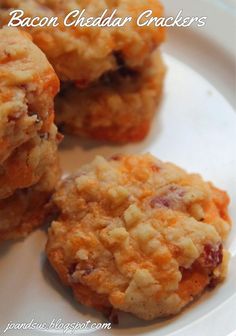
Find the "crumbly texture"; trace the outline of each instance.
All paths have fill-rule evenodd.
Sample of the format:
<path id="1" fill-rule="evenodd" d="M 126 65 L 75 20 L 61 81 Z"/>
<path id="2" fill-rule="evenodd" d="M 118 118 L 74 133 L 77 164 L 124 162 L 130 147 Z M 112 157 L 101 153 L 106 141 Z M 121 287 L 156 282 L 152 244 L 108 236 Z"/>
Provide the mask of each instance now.
<path id="1" fill-rule="evenodd" d="M 36 228 L 43 224 L 47 218 L 51 215 L 50 199 L 52 194 L 55 190 L 56 184 L 59 182 L 60 172 L 58 158 L 56 155 L 53 161 L 48 165 L 48 169 L 39 182 L 32 187 L 18 190 L 9 198 L 0 200 L 0 242 L 5 240 L 23 238 L 25 237 Z"/>
<path id="2" fill-rule="evenodd" d="M 105 75 L 95 84 L 89 88 L 81 89 L 72 84 L 67 85 L 56 98 L 56 121 L 61 131 L 70 133 L 84 137 L 121 143 L 137 141 L 143 140 L 148 133 L 154 115 L 161 97 L 165 72 L 165 67 L 159 52 L 156 52 L 148 59 L 143 67 L 133 70 L 122 68 L 115 73 L 109 73 Z"/>
<path id="3" fill-rule="evenodd" d="M 227 210 L 229 199 L 226 193 L 216 188 L 210 183 L 204 182 L 199 175 L 187 173 L 173 164 L 161 162 L 148 154 L 143 155 L 117 155 L 107 160 L 99 156 L 91 163 L 81 168 L 76 176 L 67 178 L 58 189 L 53 198 L 54 203 L 58 211 L 58 217 L 52 224 L 49 230 L 46 251 L 48 258 L 64 284 L 71 287 L 77 300 L 82 303 L 108 313 L 115 309 L 132 313 L 140 318 L 147 320 L 175 314 L 196 297 L 208 286 L 212 287 L 226 276 L 228 254 L 223 247 L 223 242 L 229 233 L 231 225 Z"/>
<path id="4" fill-rule="evenodd" d="M 163 16 L 163 6 L 156 0 L 88 0 L 8 0 L 1 0 L 0 7 L 0 18 L 4 24 L 10 20 L 9 12 L 13 9 L 21 9 L 25 12 L 25 17 L 59 17 L 59 27 L 45 27 L 25 28 L 32 36 L 34 41 L 44 52 L 56 71 L 60 79 L 64 81 L 70 80 L 77 81 L 77 84 L 83 87 L 96 80 L 103 74 L 109 71 L 115 71 L 120 65 L 120 58 L 121 54 L 124 63 L 131 68 L 142 65 L 151 52 L 163 42 L 165 36 L 164 32 L 164 28 L 158 28 L 153 25 L 140 27 L 135 23 L 138 17 L 147 10 L 152 10 L 154 16 L 160 17 Z M 130 16 L 133 18 L 131 23 L 127 23 L 124 27 L 66 27 L 63 22 L 67 14 L 75 9 L 81 10 L 86 9 L 86 17 L 98 17 L 108 8 L 107 16 L 110 16 L 114 9 L 117 9 L 116 17 L 120 17 L 124 18 Z"/>
<path id="5" fill-rule="evenodd" d="M 54 98 L 59 89 L 59 81 L 53 69 L 40 49 L 32 43 L 30 35 L 15 29 L 6 27 L 0 30 L 0 241 L 25 236 L 42 223 L 47 213 L 47 203 L 59 179 L 59 167 L 57 145 L 61 138 L 54 123 Z"/>
<path id="6" fill-rule="evenodd" d="M 136 22 L 138 17 L 147 10 L 152 10 L 152 15 L 158 17 L 163 16 L 163 6 L 156 0 L 140 0 L 136 1 L 126 0 L 104 0 L 100 1 L 76 0 L 2 0 L 0 6 L 0 18 L 4 24 L 10 19 L 9 12 L 13 9 L 20 9 L 24 11 L 26 17 L 59 17 L 59 27 L 23 27 L 26 31 L 30 33 L 35 43 L 42 49 L 53 66 L 62 83 L 62 89 L 57 99 L 57 123 L 64 132 L 96 139 L 120 143 L 142 141 L 148 133 L 152 118 L 161 95 L 165 69 L 160 54 L 156 55 L 155 50 L 158 50 L 165 37 L 164 28 L 157 27 L 153 24 L 139 27 Z M 82 11 L 86 9 L 86 17 L 99 17 L 107 8 L 109 16 L 116 8 L 118 17 L 132 16 L 132 21 L 123 27 L 66 27 L 63 22 L 67 14 L 75 9 Z"/>
<path id="7" fill-rule="evenodd" d="M 42 52 L 30 41 L 30 36 L 16 29 L 4 28 L 0 30 L 0 133 L 0 164 L 4 162 L 12 153 L 18 147 L 28 141 L 35 136 L 47 133 L 50 129 L 53 123 L 54 115 L 54 104 L 53 99 L 59 88 L 59 82 L 51 66 Z"/>
<path id="8" fill-rule="evenodd" d="M 57 150 L 57 146 L 58 142 L 57 137 L 57 130 L 53 124 L 47 136 L 37 136 L 31 139 L 27 142 L 16 148 L 8 159 L 4 161 L 2 165 L 0 165 L 0 200 L 10 196 L 18 189 L 23 189 L 31 186 L 39 182 L 40 179 L 55 160 L 58 155 Z"/>

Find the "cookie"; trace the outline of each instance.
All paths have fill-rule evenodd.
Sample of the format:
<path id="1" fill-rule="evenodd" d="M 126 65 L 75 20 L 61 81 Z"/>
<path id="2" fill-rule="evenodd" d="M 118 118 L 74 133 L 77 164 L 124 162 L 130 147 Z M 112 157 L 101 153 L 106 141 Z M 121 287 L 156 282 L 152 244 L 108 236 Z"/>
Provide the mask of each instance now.
<path id="1" fill-rule="evenodd" d="M 5 24 L 10 20 L 9 12 L 13 9 L 19 9 L 24 11 L 24 17 L 34 18 L 39 17 L 58 18 L 58 26 L 28 27 L 22 27 L 32 35 L 33 40 L 43 51 L 53 66 L 61 81 L 62 89 L 58 98 L 56 106 L 57 122 L 63 131 L 77 135 L 102 140 L 120 143 L 142 141 L 148 133 L 157 104 L 160 99 L 164 78 L 165 68 L 159 54 L 156 55 L 155 51 L 159 52 L 159 47 L 165 38 L 164 28 L 155 26 L 154 24 L 138 26 L 137 19 L 147 11 L 152 11 L 152 16 L 163 17 L 163 6 L 155 0 L 141 0 L 134 2 L 130 0 L 112 1 L 108 0 L 100 2 L 83 0 L 84 1 L 28 0 L 3 0 L 0 6 L 0 18 Z M 106 9 L 108 17 L 116 10 L 116 17 L 132 17 L 132 20 L 122 27 L 88 27 L 74 26 L 66 27 L 64 21 L 67 15 L 76 9 L 82 16 L 98 18 Z"/>
<path id="2" fill-rule="evenodd" d="M 40 181 L 32 187 L 15 191 L 13 195 L 5 199 L 0 200 L 0 242 L 6 240 L 24 238 L 36 228 L 42 225 L 51 214 L 50 199 L 59 180 L 60 172 L 58 158 L 56 155 L 53 162 L 51 162 L 46 173 L 42 177 Z"/>
<path id="3" fill-rule="evenodd" d="M 0 30 L 0 154 L 0 240 L 12 239 L 25 236 L 42 223 L 46 216 L 47 210 L 47 204 L 59 179 L 59 166 L 57 146 L 61 138 L 54 123 L 54 98 L 59 89 L 59 81 L 53 69 L 42 52 L 31 40 L 31 36 L 16 29 L 6 27 Z"/>
<path id="4" fill-rule="evenodd" d="M 53 124 L 54 114 L 54 104 L 53 99 L 59 89 L 59 82 L 54 71 L 43 53 L 32 42 L 29 35 L 12 28 L 4 28 L 0 30 L 0 133 L 0 164 L 4 162 L 13 152 L 16 148 L 30 140 L 33 137 L 47 133 Z"/>
<path id="5" fill-rule="evenodd" d="M 94 0 L 69 0 L 2 0 L 0 6 L 0 18 L 5 25 L 10 19 L 9 12 L 16 8 L 24 11 L 24 17 L 28 17 L 32 18 L 39 17 L 58 17 L 58 27 L 49 26 L 39 27 L 24 27 L 32 36 L 34 41 L 43 51 L 59 76 L 60 80 L 65 81 L 71 80 L 77 82 L 77 85 L 84 87 L 95 81 L 105 73 L 111 71 L 115 71 L 122 65 L 132 68 L 142 65 L 152 52 L 156 48 L 163 42 L 165 36 L 163 28 L 158 28 L 153 25 L 139 27 L 137 24 L 137 18 L 147 10 L 152 10 L 152 16 L 163 17 L 163 7 L 157 0 L 140 0 L 136 1 L 126 0 L 115 1 L 111 0 L 98 1 Z M 80 11 L 80 15 L 84 9 L 86 11 L 83 17 L 100 17 L 106 9 L 107 11 L 106 17 L 111 15 L 114 10 L 117 8 L 116 17 L 126 17 L 131 16 L 133 20 L 122 27 L 82 27 L 73 25 L 69 27 L 65 26 L 64 21 L 65 17 L 75 9 Z"/>
<path id="6" fill-rule="evenodd" d="M 142 155 L 116 155 L 107 160 L 99 156 L 91 163 L 82 167 L 77 174 L 64 180 L 53 197 L 53 201 L 58 211 L 58 216 L 49 229 L 46 250 L 49 261 L 65 285 L 71 287 L 77 300 L 83 304 L 97 309 L 107 314 L 119 310 L 131 313 L 142 319 L 149 320 L 159 317 L 169 316 L 177 313 L 190 302 L 201 294 L 205 288 L 215 285 L 225 277 L 227 268 L 228 254 L 223 245 L 231 226 L 228 211 L 229 198 L 225 192 L 218 189 L 210 183 L 204 181 L 198 174 L 189 174 L 182 169 L 170 163 L 164 163 L 149 154 Z"/>
<path id="7" fill-rule="evenodd" d="M 58 155 L 58 139 L 56 126 L 52 125 L 51 130 L 46 134 L 36 136 L 15 149 L 12 153 L 0 166 L 0 199 L 6 198 L 10 196 L 18 189 L 24 189 L 38 183 L 41 178 L 49 168 L 52 163 Z"/>
<path id="8" fill-rule="evenodd" d="M 121 69 L 115 73 L 109 73 L 104 76 L 95 84 L 89 88 L 81 89 L 77 87 L 72 83 L 65 85 L 56 99 L 55 107 L 56 111 L 56 121 L 60 130 L 67 133 L 100 140 L 120 143 L 140 141 L 144 139 L 148 133 L 161 96 L 165 74 L 165 67 L 159 52 L 156 52 L 148 59 L 143 67 L 135 70 Z"/>
<path id="9" fill-rule="evenodd" d="M 6 27 L 0 30 L 0 75 L 1 79 L 0 86 L 0 199 L 6 198 L 10 196 L 18 189 L 30 187 L 38 182 L 44 174 L 57 155 L 57 146 L 60 137 L 54 124 L 54 98 L 59 88 L 59 81 L 53 69 L 40 49 L 33 44 L 29 35 L 16 29 Z"/>

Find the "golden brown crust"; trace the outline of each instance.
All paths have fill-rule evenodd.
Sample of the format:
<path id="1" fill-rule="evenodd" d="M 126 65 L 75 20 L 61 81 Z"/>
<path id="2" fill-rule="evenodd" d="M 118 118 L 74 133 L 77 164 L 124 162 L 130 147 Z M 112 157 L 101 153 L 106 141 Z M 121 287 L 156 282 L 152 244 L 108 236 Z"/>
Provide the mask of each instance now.
<path id="1" fill-rule="evenodd" d="M 52 126 L 50 132 L 48 133 L 36 136 L 15 149 L 12 153 L 0 166 L 0 200 L 10 196 L 18 189 L 23 189 L 31 186 L 39 182 L 47 169 L 55 162 L 55 158 L 58 155 L 57 150 L 58 141 L 57 140 L 57 130 L 55 126 Z"/>
<path id="2" fill-rule="evenodd" d="M 30 188 L 18 190 L 11 196 L 0 201 L 0 241 L 14 239 L 22 238 L 26 236 L 36 228 L 43 224 L 45 220 L 51 213 L 52 209 L 49 202 L 60 176 L 60 171 L 58 157 L 54 155 L 54 160 L 48 167 L 48 171 L 37 184 Z"/>
<path id="3" fill-rule="evenodd" d="M 54 124 L 54 97 L 59 89 L 59 81 L 53 69 L 40 49 L 33 44 L 29 35 L 16 29 L 6 27 L 0 30 L 0 152 L 0 240 L 11 239 L 25 236 L 42 223 L 48 211 L 47 203 L 58 181 L 60 175 L 57 148 L 60 137 Z"/>
<path id="4" fill-rule="evenodd" d="M 126 65 L 131 68 L 142 65 L 151 52 L 162 43 L 165 37 L 164 28 L 158 28 L 153 25 L 140 27 L 136 24 L 136 20 L 145 10 L 153 10 L 153 15 L 158 17 L 163 16 L 163 8 L 159 1 L 153 0 L 140 0 L 136 1 L 128 0 L 122 0 L 118 1 L 110 0 L 99 1 L 95 0 L 69 0 L 2 0 L 0 6 L 0 17 L 6 24 L 9 20 L 9 11 L 13 9 L 23 9 L 26 17 L 59 17 L 59 27 L 47 27 L 25 28 L 32 36 L 35 43 L 44 51 L 57 73 L 60 79 L 64 81 L 71 80 L 77 80 L 83 87 L 98 79 L 103 74 L 108 71 L 116 71 L 119 66 L 119 60 L 116 53 L 121 54 Z M 117 9 L 117 17 L 123 17 L 131 16 L 133 19 L 131 23 L 127 23 L 124 27 L 66 27 L 63 22 L 66 15 L 74 9 L 82 10 L 87 9 L 87 16 L 98 17 L 108 8 L 110 15 L 114 9 Z"/>
<path id="5" fill-rule="evenodd" d="M 54 117 L 54 106 L 53 99 L 59 89 L 59 83 L 54 71 L 43 53 L 30 41 L 30 36 L 16 29 L 6 28 L 0 29 L 0 78 L 1 76 L 0 88 L 0 163 L 7 159 L 16 148 L 39 134 L 47 132 L 51 128 Z"/>
<path id="6" fill-rule="evenodd" d="M 45 193 L 35 192 L 32 190 L 26 190 L 25 192 L 22 190 L 17 192 L 9 198 L 0 201 L 0 211 L 1 215 L 0 224 L 0 241 L 6 240 L 13 239 L 23 238 L 33 231 L 34 229 L 42 224 L 46 217 L 48 210 L 46 205 L 49 201 L 50 195 L 49 193 Z M 6 224 L 7 228 L 4 228 Z"/>
<path id="7" fill-rule="evenodd" d="M 176 314 L 187 304 L 202 293 L 205 288 L 225 278 L 227 263 L 227 253 L 223 248 L 223 241 L 227 236 L 231 226 L 227 211 L 229 200 L 226 193 L 203 181 L 199 175 L 187 173 L 183 170 L 169 163 L 164 163 L 147 154 L 145 155 L 118 155 L 108 160 L 98 156 L 91 164 L 82 167 L 76 176 L 67 178 L 58 189 L 53 198 L 54 203 L 58 209 L 59 214 L 49 230 L 46 252 L 51 263 L 64 283 L 72 288 L 77 299 L 82 303 L 105 312 L 112 308 L 132 313 L 141 318 L 149 320 L 158 317 Z"/>
<path id="8" fill-rule="evenodd" d="M 154 16 L 163 16 L 163 6 L 156 0 L 134 2 L 130 0 L 120 1 L 106 0 L 98 4 L 95 0 L 90 1 L 84 0 L 80 1 L 34 0 L 4 0 L 0 6 L 0 18 L 6 23 L 9 19 L 8 12 L 13 9 L 22 9 L 27 17 L 44 16 L 50 17 L 54 16 L 59 17 L 59 27 L 43 27 L 25 28 L 32 36 L 34 42 L 44 51 L 57 73 L 62 83 L 68 86 L 57 99 L 57 122 L 63 132 L 70 133 L 95 139 L 121 143 L 141 141 L 148 135 L 152 119 L 161 96 L 165 70 L 163 63 L 159 55 L 154 62 L 152 56 L 154 52 L 164 40 L 165 36 L 164 29 L 153 25 L 140 27 L 136 24 L 136 20 L 145 10 L 152 10 Z M 132 22 L 123 27 L 109 28 L 94 27 L 90 28 L 72 27 L 65 27 L 63 23 L 65 16 L 75 8 L 79 10 L 86 9 L 87 15 L 96 17 L 108 9 L 110 13 L 117 8 L 117 16 L 123 17 L 132 16 Z M 108 78 L 114 83 L 105 83 Z"/>
<path id="9" fill-rule="evenodd" d="M 122 68 L 116 73 L 107 74 L 95 84 L 88 88 L 80 89 L 74 85 L 70 85 L 61 91 L 56 100 L 56 120 L 58 125 L 63 131 L 77 135 L 102 140 L 122 143 L 140 141 L 144 139 L 149 131 L 154 114 L 161 97 L 165 72 L 165 67 L 159 53 L 154 53 L 147 61 L 144 66 L 134 71 L 129 69 Z"/>

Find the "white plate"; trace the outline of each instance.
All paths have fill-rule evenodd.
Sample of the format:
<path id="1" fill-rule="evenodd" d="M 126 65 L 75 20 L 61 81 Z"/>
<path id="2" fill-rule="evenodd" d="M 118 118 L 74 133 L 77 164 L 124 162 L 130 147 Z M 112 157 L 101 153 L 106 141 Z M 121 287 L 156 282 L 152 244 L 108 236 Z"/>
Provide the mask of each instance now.
<path id="1" fill-rule="evenodd" d="M 216 18 L 220 12 L 223 21 L 218 29 L 217 49 L 221 53 L 212 58 L 212 44 L 217 32 L 210 26 L 203 31 L 189 30 L 189 33 L 172 31 L 170 41 L 166 48 L 165 60 L 169 67 L 164 98 L 150 135 L 143 143 L 125 146 L 108 146 L 91 142 L 67 138 L 61 148 L 62 165 L 65 173 L 75 172 L 79 165 L 89 161 L 98 153 L 107 156 L 119 152 L 137 153 L 150 151 L 161 159 L 175 162 L 192 172 L 199 172 L 207 179 L 212 180 L 218 186 L 228 191 L 232 200 L 230 211 L 232 217 L 236 223 L 236 208 L 232 206 L 236 201 L 236 115 L 229 103 L 214 87 L 215 86 L 226 95 L 229 101 L 234 104 L 232 83 L 234 67 L 233 52 L 221 37 L 229 33 L 228 28 L 221 34 L 225 24 L 229 28 L 232 18 L 231 13 L 209 1 L 187 1 L 166 1 L 168 11 L 176 12 L 183 8 L 188 16 L 188 10 L 195 15 L 199 13 L 205 16 Z M 46 237 L 46 232 L 42 229 L 35 232 L 23 241 L 3 244 L 0 249 L 0 335 L 10 321 L 17 322 L 47 322 L 60 319 L 65 323 L 76 321 L 101 321 L 101 315 L 76 303 L 69 290 L 63 287 L 45 259 L 44 248 Z M 157 321 L 146 323 L 125 314 L 121 318 L 119 327 L 114 327 L 108 332 L 102 331 L 94 333 L 98 335 L 118 335 L 199 336 L 227 336 L 236 334 L 236 321 L 235 316 L 236 307 L 236 231 L 234 226 L 228 242 L 232 256 L 229 275 L 226 281 L 215 290 L 205 295 L 174 318 L 163 321 Z M 50 334 L 59 335 L 59 330 L 35 331 L 30 330 L 12 331 L 5 333 L 10 336 L 18 335 L 45 336 Z M 213 86 L 189 67 L 200 70 L 210 82 L 214 77 Z M 221 76 L 214 74 L 214 63 L 219 66 Z M 186 45 L 186 33 L 191 40 L 191 45 Z M 204 55 L 205 59 L 200 59 L 195 55 Z M 190 8 L 190 3 L 195 6 Z"/>

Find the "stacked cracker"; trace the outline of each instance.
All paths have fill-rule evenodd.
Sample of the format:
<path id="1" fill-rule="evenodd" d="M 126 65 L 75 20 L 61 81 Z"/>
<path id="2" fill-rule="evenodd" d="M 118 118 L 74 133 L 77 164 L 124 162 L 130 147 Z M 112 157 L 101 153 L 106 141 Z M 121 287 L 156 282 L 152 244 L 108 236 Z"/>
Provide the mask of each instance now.
<path id="1" fill-rule="evenodd" d="M 158 17 L 163 16 L 163 8 L 157 0 L 121 0 L 117 1 L 109 0 L 97 1 L 77 0 L 2 0 L 0 7 L 0 18 L 5 22 L 10 20 L 9 12 L 13 9 L 23 9 L 25 17 L 59 17 L 59 27 L 46 27 L 26 28 L 32 35 L 34 42 L 44 51 L 57 73 L 62 83 L 62 90 L 57 98 L 56 107 L 58 124 L 64 131 L 78 135 L 116 142 L 140 141 L 147 135 L 158 103 L 161 95 L 165 71 L 165 67 L 160 56 L 159 47 L 164 39 L 164 30 L 153 25 L 140 27 L 137 24 L 137 18 L 147 10 L 152 10 L 152 15 Z M 134 19 L 123 27 L 65 27 L 64 22 L 65 17 L 74 9 L 81 10 L 86 9 L 86 17 L 97 17 L 108 8 L 108 15 L 117 9 L 116 17 L 124 18 L 130 16 Z"/>
<path id="2" fill-rule="evenodd" d="M 26 235 L 35 227 L 41 224 L 47 212 L 47 203 L 59 177 L 59 169 L 57 151 L 57 146 L 59 138 L 56 126 L 54 124 L 54 108 L 53 99 L 59 89 L 59 82 L 54 71 L 41 51 L 33 44 L 28 35 L 13 28 L 2 28 L 0 32 L 0 240 L 15 238 Z"/>
<path id="3" fill-rule="evenodd" d="M 207 287 L 213 287 L 226 277 L 229 254 L 223 246 L 231 228 L 231 221 L 228 214 L 229 197 L 227 193 L 206 182 L 198 174 L 190 174 L 174 164 L 163 162 L 148 154 L 141 155 L 116 155 L 107 160 L 99 156 L 90 163 L 81 167 L 77 174 L 64 180 L 52 198 L 58 209 L 57 217 L 49 230 L 46 252 L 50 262 L 64 284 L 72 288 L 75 297 L 80 303 L 99 310 L 106 314 L 113 321 L 117 321 L 117 312 L 122 311 L 131 313 L 142 319 L 147 320 L 176 314 L 194 299 L 201 295 Z"/>

